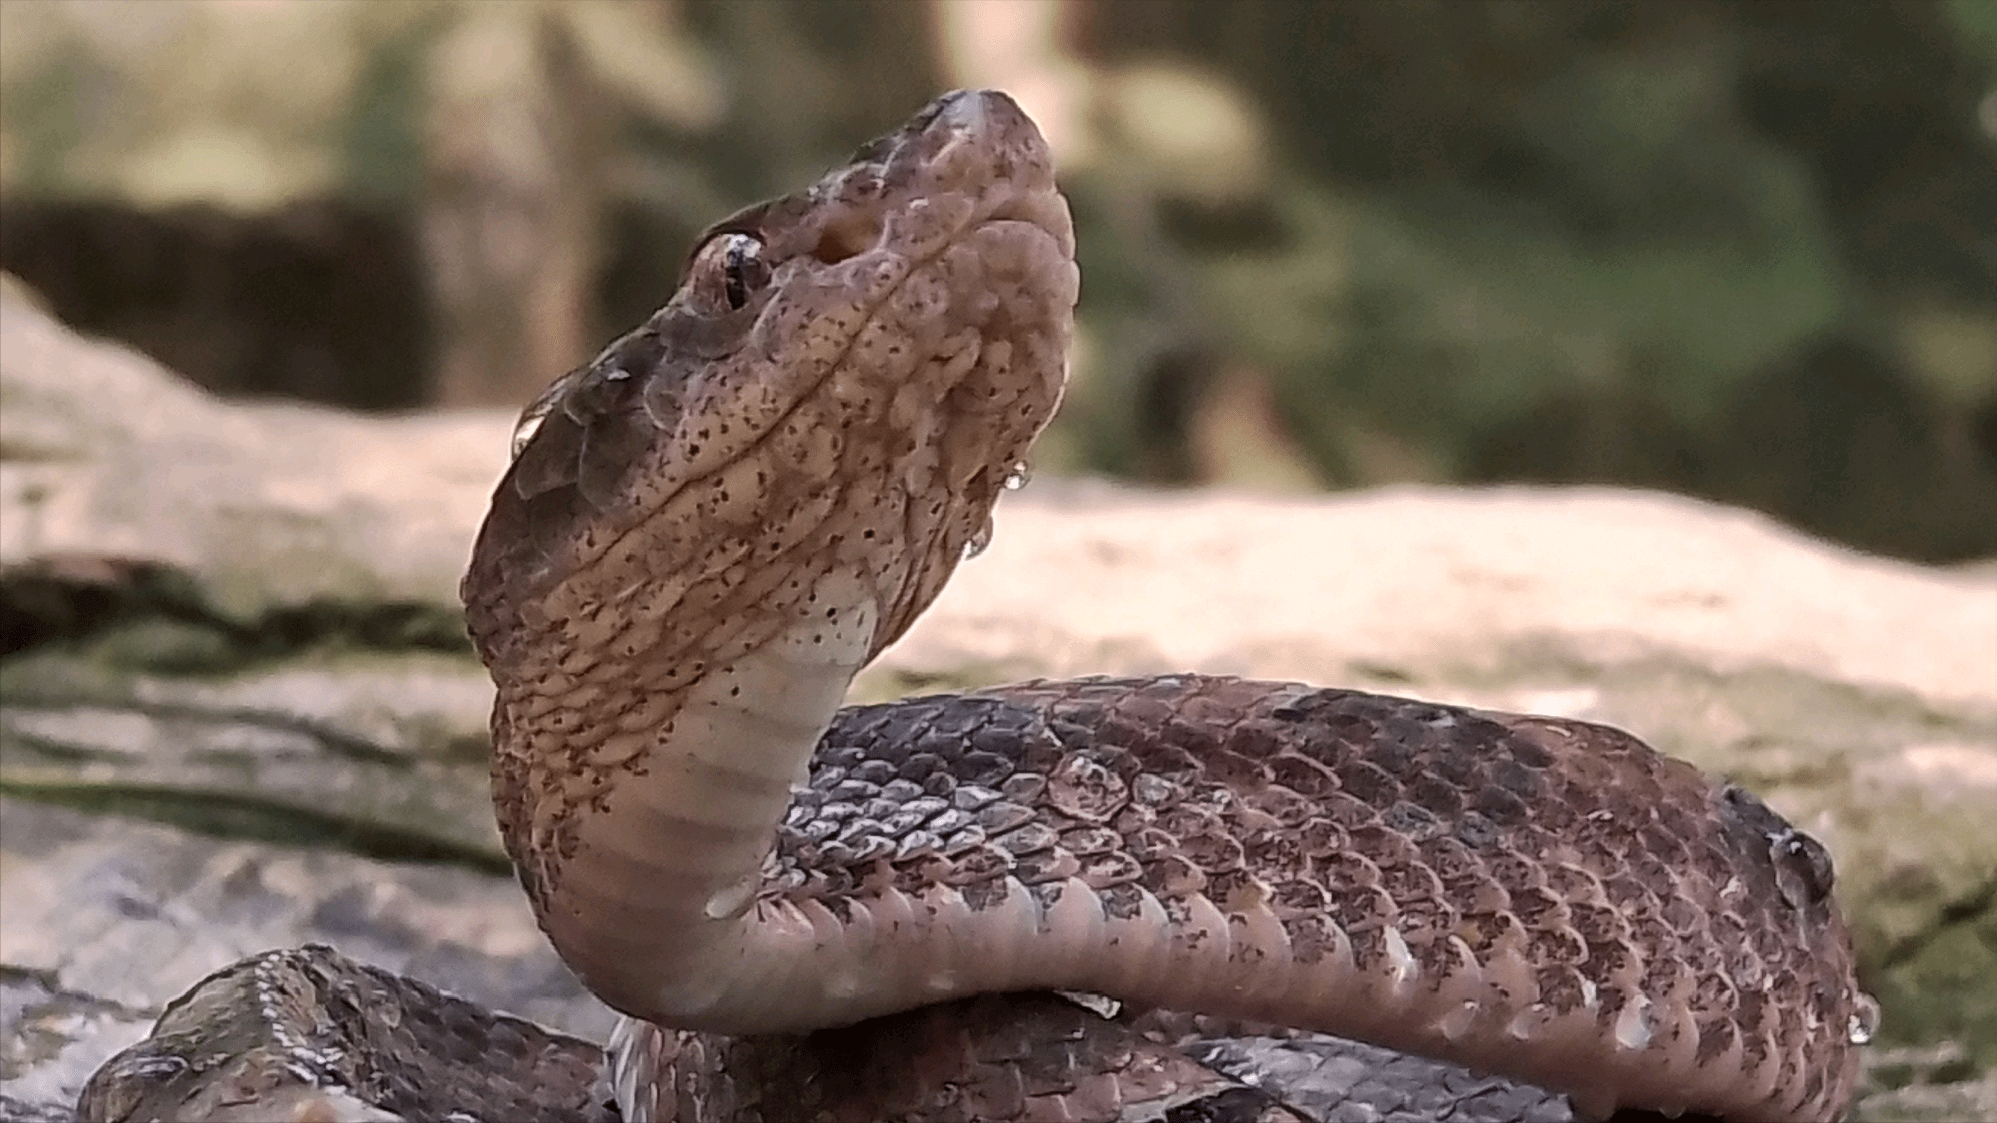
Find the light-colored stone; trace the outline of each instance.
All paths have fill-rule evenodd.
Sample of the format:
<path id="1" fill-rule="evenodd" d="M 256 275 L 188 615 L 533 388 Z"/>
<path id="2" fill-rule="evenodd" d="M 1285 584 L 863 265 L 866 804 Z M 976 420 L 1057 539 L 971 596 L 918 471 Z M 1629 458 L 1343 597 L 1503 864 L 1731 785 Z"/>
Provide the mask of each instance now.
<path id="1" fill-rule="evenodd" d="M 416 976 L 444 989 L 600 1041 L 609 1029 L 611 1013 L 587 994 L 553 955 L 512 880 L 448 865 L 374 862 L 329 849 L 299 849 L 201 837 L 171 828 L 11 799 L 0 800 L 0 1012 L 0 1096 L 43 1107 L 73 1102 L 84 1081 L 109 1055 L 141 1038 L 168 1001 L 211 972 L 251 953 L 309 942 L 332 943 L 369 962 Z"/>
<path id="2" fill-rule="evenodd" d="M 1028 660 L 1060 675 L 1115 667 L 1197 670 L 1335 683 L 1386 666 L 1411 678 L 1504 676 L 1557 654 L 1579 664 L 1604 665 L 1664 656 L 1724 672 L 1778 669 L 1865 688 L 1907 692 L 1937 705 L 1997 717 L 1997 574 L 1938 570 L 1863 555 L 1790 531 L 1754 513 L 1664 494 L 1586 488 L 1398 489 L 1301 499 L 1206 493 L 1156 494 L 1089 484 L 1040 484 L 1001 502 L 989 551 L 964 566 L 930 613 L 885 658 L 889 665 L 913 668 Z"/>
<path id="3" fill-rule="evenodd" d="M 10 290 L 0 290 L 0 565 L 63 552 L 165 560 L 199 574 L 217 606 L 250 619 L 272 607 L 324 599 L 342 602 L 410 601 L 452 604 L 475 527 L 505 462 L 511 413 L 491 411 L 371 419 L 324 408 L 271 404 L 231 405 L 177 379 L 137 352 L 77 337 Z"/>

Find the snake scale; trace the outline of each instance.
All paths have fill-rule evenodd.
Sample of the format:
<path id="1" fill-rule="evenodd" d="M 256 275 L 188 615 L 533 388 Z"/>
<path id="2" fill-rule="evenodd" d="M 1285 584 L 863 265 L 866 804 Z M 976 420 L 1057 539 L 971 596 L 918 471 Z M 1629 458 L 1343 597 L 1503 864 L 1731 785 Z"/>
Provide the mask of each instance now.
<path id="1" fill-rule="evenodd" d="M 670 303 L 529 406 L 462 585 L 471 637 L 495 680 L 493 798 L 505 843 L 542 928 L 587 987 L 626 1016 L 608 1046 L 609 1082 L 623 1119 L 1295 1119 L 1307 1116 L 1140 1033 L 1044 991 L 1090 992 L 1130 1005 L 1343 1035 L 1556 1089 L 1586 1116 L 1637 1108 L 1757 1120 L 1837 1118 L 1848 1105 L 1876 1006 L 1858 988 L 1826 850 L 1750 795 L 1600 724 L 1459 708 L 1350 691 L 1195 675 L 1031 683 L 840 709 L 853 675 L 904 631 L 991 532 L 992 509 L 1061 399 L 1079 282 L 1070 217 L 1039 131 L 1004 94 L 962 91 L 943 97 L 811 188 L 724 219 L 699 240 Z M 219 994 L 255 990 L 257 1033 L 337 1095 L 424 1115 L 424 1085 L 482 1090 L 451 1102 L 541 1104 L 595 1117 L 576 1046 L 316 948 L 218 974 Z M 87 1117 L 139 1118 L 149 1102 L 218 1102 L 211 1071 L 263 1088 L 253 1050 L 194 1063 L 170 1048 L 114 1062 L 84 1096 Z M 1496 1118 L 1532 1118 L 1547 1104 L 1517 1099 Z M 379 1032 L 359 1024 L 361 1011 L 394 1011 Z"/>

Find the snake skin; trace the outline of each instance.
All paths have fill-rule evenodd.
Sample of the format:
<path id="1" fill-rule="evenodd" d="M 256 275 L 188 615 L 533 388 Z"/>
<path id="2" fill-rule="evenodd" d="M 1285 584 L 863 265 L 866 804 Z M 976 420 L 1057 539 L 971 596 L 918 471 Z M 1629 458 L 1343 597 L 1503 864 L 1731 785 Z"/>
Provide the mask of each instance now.
<path id="1" fill-rule="evenodd" d="M 1028 994 L 982 996 L 805 1036 L 738 1039 L 626 1023 L 634 1037 L 615 1044 L 645 1059 L 650 1114 L 682 1123 L 786 1123 L 809 1120 L 894 1120 L 902 1123 L 1161 1120 L 1167 1123 L 1427 1123 L 1556 1123 L 1573 1118 L 1566 1101 L 1538 1089 L 1348 1042 L 1307 1036 L 1257 1041 L 1192 1033 L 1180 1042 L 1154 1018 L 1110 1020 L 1065 998 Z M 255 955 L 208 976 L 170 1006 L 148 1038 L 113 1057 L 85 1085 L 75 1115 L 45 1112 L 47 1123 L 268 1123 L 401 1123 L 419 1119 L 464 1123 L 614 1123 L 618 1118 L 597 1046 L 492 1011 L 316 944 Z M 2 1102 L 0 1119 L 44 1118 Z"/>
<path id="2" fill-rule="evenodd" d="M 1044 140 L 1009 98 L 987 92 L 949 94 L 811 188 L 725 219 L 701 241 L 671 302 L 531 406 L 462 583 L 470 633 L 495 682 L 493 791 L 501 830 L 542 928 L 586 986 L 633 1019 L 741 1037 L 815 1031 L 987 992 L 1056 988 L 1348 1036 L 1534 1081 L 1569 1094 L 1591 1116 L 1630 1106 L 1765 1119 L 1834 1118 L 1850 1100 L 1869 1002 L 1857 989 L 1825 851 L 1750 796 L 1604 727 L 1288 685 L 1199 678 L 1037 684 L 839 713 L 851 677 L 908 627 L 991 532 L 993 507 L 1062 396 L 1078 286 L 1072 226 Z M 633 1123 L 645 1117 L 667 1037 L 629 1029 L 611 1053 L 620 1100 Z"/>
<path id="3" fill-rule="evenodd" d="M 612 1043 L 643 1056 L 644 1095 L 651 1098 L 653 1117 L 663 1121 L 732 1120 L 748 1123 L 789 1121 L 978 1120 L 993 1123 L 1084 1123 L 1122 1119 L 1211 1120 L 1216 1123 L 1303 1123 L 1312 1118 L 1286 1105 L 1269 1092 L 1229 1078 L 1180 1051 L 1051 994 L 984 995 L 803 1036 L 733 1038 L 626 1023 L 633 1040 Z"/>
<path id="4" fill-rule="evenodd" d="M 1049 916 L 1080 883 L 1112 918 L 1160 908 L 1177 922 L 1211 908 L 1237 929 L 1275 922 L 1282 935 L 1240 942 L 1248 955 L 1279 946 L 1296 966 L 1287 971 L 1270 955 L 1272 990 L 1306 987 L 1313 966 L 1331 960 L 1363 975 L 1406 975 L 1406 1003 L 1426 1006 L 1427 1026 L 1376 1029 L 1373 1039 L 1559 1084 L 1561 1059 L 1541 1065 L 1525 1054 L 1546 1039 L 1577 1032 L 1624 1040 L 1644 1063 L 1671 1057 L 1689 1078 L 1721 1058 L 1763 1084 L 1798 1089 L 1790 1108 L 1819 1113 L 1848 1094 L 1856 1056 L 1847 1038 L 1858 1009 L 1846 933 L 1832 903 L 1829 855 L 1739 787 L 1717 783 L 1617 730 L 1584 722 L 1484 713 L 1362 693 L 1194 676 L 1027 684 L 842 711 L 829 730 L 778 834 L 763 892 L 768 898 L 846 903 L 883 879 L 909 893 L 936 881 L 956 886 L 974 906 L 1022 885 Z M 1175 977 L 1160 991 L 1192 991 L 1195 982 Z"/>
<path id="5" fill-rule="evenodd" d="M 320 944 L 253 956 L 214 973 L 169 1006 L 147 1039 L 111 1058 L 85 1085 L 76 1110 L 83 1121 L 263 1123 L 279 1119 L 379 1123 L 405 1119 L 524 1120 L 612 1123 L 617 1117 L 599 1093 L 601 1056 L 596 1047 L 447 994 L 418 981 L 353 961 Z"/>

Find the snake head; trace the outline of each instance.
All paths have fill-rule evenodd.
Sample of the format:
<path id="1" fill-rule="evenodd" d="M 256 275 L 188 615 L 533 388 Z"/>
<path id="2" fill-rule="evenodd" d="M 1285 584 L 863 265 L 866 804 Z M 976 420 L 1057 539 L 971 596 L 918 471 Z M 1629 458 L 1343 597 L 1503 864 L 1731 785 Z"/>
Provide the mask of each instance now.
<path id="1" fill-rule="evenodd" d="M 856 670 L 907 627 L 987 529 L 996 498 L 1061 400 L 1079 282 L 1069 213 L 1040 132 L 1008 97 L 991 91 L 948 94 L 806 190 L 747 209 L 716 224 L 695 243 L 673 297 L 642 325 L 551 386 L 523 415 L 512 464 L 498 485 L 461 587 L 471 637 L 495 682 L 493 778 L 499 823 L 524 885 L 553 932 L 573 916 L 574 882 L 563 875 L 577 856 L 625 845 L 617 817 L 602 814 L 680 738 L 674 723 L 684 707 L 755 707 L 763 729 L 816 738 Z M 769 738 L 730 740 L 738 769 Z M 727 861 L 760 862 L 747 845 Z"/>
<path id="2" fill-rule="evenodd" d="M 1078 281 L 1071 221 L 1039 131 L 1007 96 L 993 91 L 948 94 L 807 190 L 746 209 L 709 229 L 690 252 L 678 291 L 647 322 L 553 385 L 524 413 L 513 463 L 498 487 L 462 587 L 473 639 L 489 664 L 512 662 L 521 650 L 562 648 L 561 632 L 593 643 L 605 615 L 660 617 L 674 604 L 726 595 L 711 583 L 746 565 L 765 574 L 843 555 L 859 564 L 881 607 L 870 655 L 908 626 L 987 524 L 994 499 L 1061 398 Z M 643 641 L 663 658 L 694 639 L 667 629 Z"/>

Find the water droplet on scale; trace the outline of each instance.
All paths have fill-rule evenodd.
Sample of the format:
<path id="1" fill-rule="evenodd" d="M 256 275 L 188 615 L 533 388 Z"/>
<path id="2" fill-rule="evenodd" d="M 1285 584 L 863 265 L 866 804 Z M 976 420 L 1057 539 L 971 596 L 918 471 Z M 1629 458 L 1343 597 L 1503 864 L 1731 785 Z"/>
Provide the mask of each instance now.
<path id="1" fill-rule="evenodd" d="M 1006 491 L 1015 491 L 1021 489 L 1031 480 L 1031 466 L 1024 460 L 1014 463 L 1001 483 Z"/>
<path id="2" fill-rule="evenodd" d="M 981 555 L 989 546 L 994 533 L 993 519 L 988 515 L 980 528 L 963 545 L 962 560 L 968 561 Z"/>
<path id="3" fill-rule="evenodd" d="M 1064 990 L 1058 990 L 1054 992 L 1067 1000 L 1105 1019 L 1114 1019 L 1122 1009 L 1122 1003 L 1111 997 L 1091 992 Z"/>
<path id="4" fill-rule="evenodd" d="M 1879 1027 L 1881 1016 L 1881 1009 L 1878 1003 L 1871 995 L 1860 992 L 1857 997 L 1848 1027 L 1848 1041 L 1855 1045 L 1866 1045 L 1872 1041 Z"/>
<path id="5" fill-rule="evenodd" d="M 536 403 L 523 414 L 516 425 L 511 438 L 510 454 L 513 459 L 517 459 L 540 427 L 549 411 L 548 404 Z"/>

